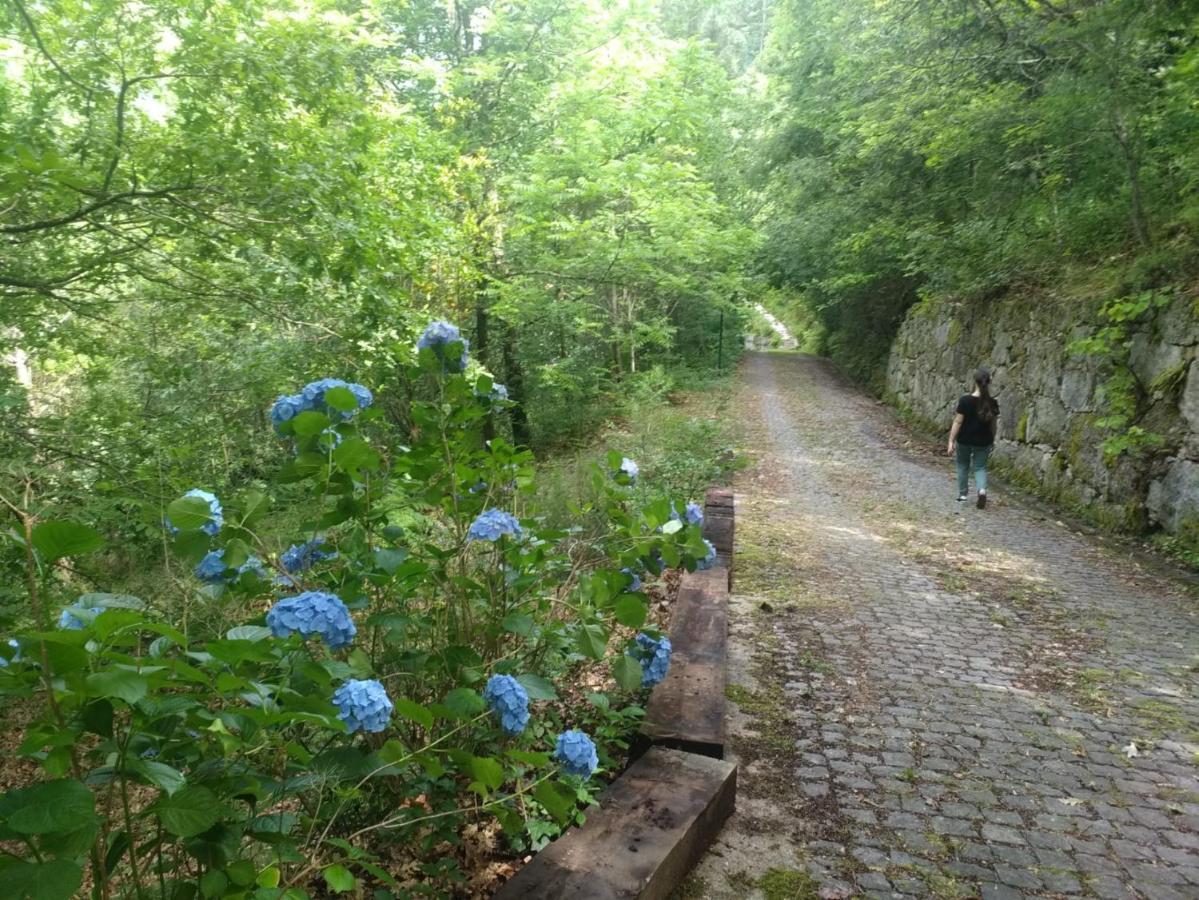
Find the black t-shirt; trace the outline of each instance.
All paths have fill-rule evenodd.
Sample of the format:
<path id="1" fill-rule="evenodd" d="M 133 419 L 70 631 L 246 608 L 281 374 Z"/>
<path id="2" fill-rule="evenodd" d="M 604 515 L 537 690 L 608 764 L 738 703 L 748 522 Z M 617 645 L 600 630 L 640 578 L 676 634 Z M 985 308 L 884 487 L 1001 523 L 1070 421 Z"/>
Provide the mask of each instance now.
<path id="1" fill-rule="evenodd" d="M 984 423 L 979 416 L 979 398 L 969 394 L 961 396 L 957 404 L 956 413 L 963 415 L 963 421 L 957 436 L 957 442 L 971 446 L 984 447 L 994 444 L 994 424 L 999 418 L 999 403 L 992 397 L 990 403 L 993 410 L 993 420 Z"/>

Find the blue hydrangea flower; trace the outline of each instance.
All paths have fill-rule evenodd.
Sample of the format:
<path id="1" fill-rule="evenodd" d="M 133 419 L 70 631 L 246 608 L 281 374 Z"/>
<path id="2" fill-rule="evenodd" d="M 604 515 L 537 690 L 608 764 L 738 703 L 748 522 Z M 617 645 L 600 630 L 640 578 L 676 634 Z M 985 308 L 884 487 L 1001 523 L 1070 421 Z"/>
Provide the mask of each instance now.
<path id="1" fill-rule="evenodd" d="M 709 569 L 715 564 L 717 557 L 717 553 L 715 548 L 709 540 L 704 539 L 704 543 L 707 549 L 705 557 L 697 562 L 696 570 L 705 570 Z"/>
<path id="2" fill-rule="evenodd" d="M 639 468 L 636 462 L 626 457 L 622 461 L 618 470 L 618 474 L 623 474 L 627 476 L 630 481 L 636 481 L 639 473 Z"/>
<path id="3" fill-rule="evenodd" d="M 333 696 L 333 703 L 339 708 L 339 718 L 344 722 L 351 733 L 361 730 L 370 733 L 376 733 L 385 730 L 389 723 L 394 707 L 383 685 L 378 680 L 349 680 L 336 690 Z"/>
<path id="4" fill-rule="evenodd" d="M 211 584 L 222 582 L 226 568 L 224 561 L 224 549 L 218 549 L 209 552 L 195 567 L 194 574 L 198 580 Z"/>
<path id="5" fill-rule="evenodd" d="M 373 395 L 369 388 L 363 385 L 356 383 L 349 383 L 348 388 L 355 397 L 358 403 L 359 409 L 365 409 L 369 407 L 373 404 Z"/>
<path id="6" fill-rule="evenodd" d="M 636 649 L 628 652 L 641 663 L 643 673 L 642 687 L 652 687 L 664 680 L 669 669 L 672 650 L 672 646 L 668 637 L 654 638 L 643 632 L 636 636 Z"/>
<path id="7" fill-rule="evenodd" d="M 82 607 L 72 606 L 63 609 L 58 624 L 59 629 L 72 630 L 83 630 L 87 625 L 84 620 L 78 617 L 77 613 L 82 611 Z M 86 610 L 94 617 L 99 615 L 106 610 L 102 607 L 93 607 Z"/>
<path id="8" fill-rule="evenodd" d="M 482 512 L 471 525 L 468 531 L 468 540 L 493 542 L 497 541 L 504 535 L 510 535 L 516 538 L 520 538 L 523 532 L 518 520 L 508 512 L 494 508 Z"/>
<path id="9" fill-rule="evenodd" d="M 321 447 L 326 450 L 335 449 L 342 443 L 343 437 L 341 434 L 332 428 L 326 428 L 319 434 L 318 439 Z"/>
<path id="10" fill-rule="evenodd" d="M 250 572 L 260 579 L 265 580 L 269 574 L 262 561 L 255 556 L 251 555 L 247 559 L 237 570 L 237 575 L 240 576 Z"/>
<path id="11" fill-rule="evenodd" d="M 469 341 L 461 335 L 460 330 L 455 326 L 443 320 L 437 320 L 428 325 L 416 344 L 417 350 L 431 349 L 452 371 L 465 371 L 468 362 Z M 444 355 L 444 349 L 447 345 L 461 342 L 463 349 L 460 360 L 445 360 Z"/>
<path id="12" fill-rule="evenodd" d="M 258 578 L 266 579 L 268 574 L 261 560 L 252 555 L 231 574 L 227 574 L 228 568 L 224 561 L 224 549 L 218 549 L 209 552 L 197 565 L 194 571 L 195 577 L 199 580 L 209 584 L 215 584 L 235 581 L 240 576 L 252 571 Z"/>
<path id="13" fill-rule="evenodd" d="M 639 575 L 630 568 L 621 568 L 621 572 L 629 576 L 631 580 L 629 584 L 625 590 L 632 593 L 640 592 L 642 588 L 642 581 Z"/>
<path id="14" fill-rule="evenodd" d="M 19 643 L 14 638 L 7 641 L 8 646 L 14 650 L 11 660 L 11 662 L 18 662 L 22 660 Z M 8 667 L 10 660 L 0 654 L 0 668 Z"/>
<path id="15" fill-rule="evenodd" d="M 468 489 L 470 494 L 475 494 L 485 492 L 488 488 L 488 483 L 480 479 Z"/>
<path id="16" fill-rule="evenodd" d="M 280 430 L 283 424 L 303 412 L 316 411 L 324 413 L 331 419 L 335 420 L 351 418 L 358 410 L 342 411 L 329 408 L 325 402 L 325 393 L 332 388 L 339 387 L 348 389 L 356 399 L 359 410 L 369 407 L 373 402 L 372 391 L 360 384 L 347 382 L 341 379 L 325 378 L 306 384 L 298 394 L 280 396 L 272 408 L 270 416 L 276 431 Z"/>
<path id="17" fill-rule="evenodd" d="M 210 510 L 210 519 L 199 529 L 206 534 L 214 536 L 218 533 L 223 525 L 223 509 L 218 499 L 211 493 L 198 489 L 192 489 L 182 496 L 187 497 L 197 497 L 207 502 Z M 170 517 L 165 517 L 165 524 L 170 533 L 177 534 L 180 530 L 171 522 Z"/>
<path id="18" fill-rule="evenodd" d="M 499 719 L 502 730 L 512 736 L 520 734 L 528 724 L 529 718 L 528 704 L 529 700 L 527 691 L 514 676 L 497 674 L 492 676 L 488 681 L 482 696 L 494 715 Z"/>
<path id="19" fill-rule="evenodd" d="M 490 395 L 490 399 L 494 401 L 505 401 L 509 400 L 509 393 L 506 385 L 499 383 L 494 383 Z"/>
<path id="20" fill-rule="evenodd" d="M 317 562 L 337 558 L 337 553 L 320 549 L 327 544 L 322 536 L 318 536 L 302 544 L 293 545 L 280 556 L 280 564 L 286 572 L 293 574 L 307 569 Z"/>
<path id="21" fill-rule="evenodd" d="M 300 413 L 308 409 L 304 397 L 298 393 L 294 395 L 281 395 L 275 402 L 270 413 L 270 417 L 275 430 L 279 431 L 284 423 L 291 420 Z"/>
<path id="22" fill-rule="evenodd" d="M 595 744 L 585 733 L 577 730 L 568 730 L 558 735 L 554 756 L 562 765 L 562 769 L 565 773 L 589 778 L 598 767 L 598 759 Z"/>
<path id="23" fill-rule="evenodd" d="M 703 508 L 698 504 L 690 501 L 686 506 L 684 514 L 685 521 L 689 524 L 694 525 L 701 525 L 704 520 L 704 515 Z"/>
<path id="24" fill-rule="evenodd" d="M 338 649 L 349 645 L 356 633 L 356 627 L 345 604 L 336 595 L 317 591 L 310 591 L 278 601 L 267 614 L 266 620 L 268 626 L 276 637 L 285 637 L 296 632 L 305 637 L 318 634 L 330 649 Z"/>

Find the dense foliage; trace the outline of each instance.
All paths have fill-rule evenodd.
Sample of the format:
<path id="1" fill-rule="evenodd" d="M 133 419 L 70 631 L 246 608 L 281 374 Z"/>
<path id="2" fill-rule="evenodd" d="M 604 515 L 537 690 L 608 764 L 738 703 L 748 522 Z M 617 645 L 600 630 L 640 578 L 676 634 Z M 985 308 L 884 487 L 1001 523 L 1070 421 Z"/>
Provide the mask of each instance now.
<path id="1" fill-rule="evenodd" d="M 827 349 L 860 378 L 875 379 L 903 312 L 921 296 L 949 296 L 999 302 L 1007 290 L 1033 290 L 1071 278 L 1092 282 L 1095 302 L 1181 283 L 1195 274 L 1199 200 L 1199 7 L 1194 2 L 969 0 L 878 3 L 867 0 L 787 0 L 779 5 L 763 67 L 770 75 L 771 117 L 763 159 L 767 269 L 776 283 L 797 293 L 821 321 Z M 1103 278 L 1082 271 L 1096 266 L 1110 270 Z"/>
<path id="2" fill-rule="evenodd" d="M 88 516 L 134 540 L 153 540 L 162 504 L 195 479 L 218 488 L 261 478 L 279 457 L 255 438 L 278 383 L 303 383 L 328 370 L 379 389 L 389 418 L 405 422 L 410 392 L 401 361 L 428 312 L 445 316 L 467 335 L 479 364 L 506 384 L 516 405 L 494 423 L 497 432 L 540 454 L 590 432 L 645 369 L 726 366 L 736 345 L 753 234 L 730 199 L 725 163 L 738 139 L 735 84 L 712 52 L 647 6 L 595 2 L 443 3 L 437 0 L 304 3 L 294 0 L 31 2 L 6 0 L 0 14 L 0 355 L 16 363 L 0 369 L 0 454 L 20 480 L 32 469 L 45 501 L 89 506 Z"/>
<path id="3" fill-rule="evenodd" d="M 38 708 L 19 749 L 50 777 L 0 797 L 0 834 L 10 847 L 0 867 L 9 897 L 70 898 L 87 878 L 96 897 L 304 897 L 319 877 L 335 893 L 374 883 L 377 896 L 447 895 L 464 877 L 455 853 L 464 823 L 498 820 L 514 847 L 535 846 L 575 818 L 597 768 L 615 768 L 640 710 L 636 692 L 662 681 L 670 665 L 671 643 L 650 627 L 642 582 L 672 566 L 704 567 L 715 554 L 701 536 L 702 509 L 680 497 L 637 508 L 631 501 L 639 466 L 615 453 L 592 473 L 592 503 L 578 514 L 589 526 L 563 530 L 547 525 L 531 504 L 532 456 L 500 439 L 484 440 L 484 424 L 511 403 L 490 377 L 464 374 L 465 344 L 453 330 L 435 322 L 406 374 L 419 389 L 410 410 L 414 432 L 388 424 L 364 386 L 326 378 L 276 400 L 273 429 L 257 436 L 288 447 L 276 487 L 301 514 L 294 543 L 285 549 L 261 530 L 272 501 L 256 489 L 223 498 L 196 488 L 169 503 L 162 526 L 175 556 L 196 569 L 189 590 L 149 600 L 123 594 L 89 592 L 57 612 L 56 565 L 103 549 L 103 536 L 83 524 L 18 510 L 34 624 L 1 650 L 0 688 L 10 703 L 28 697 Z M 585 662 L 605 663 L 612 689 L 559 704 L 555 684 Z"/>

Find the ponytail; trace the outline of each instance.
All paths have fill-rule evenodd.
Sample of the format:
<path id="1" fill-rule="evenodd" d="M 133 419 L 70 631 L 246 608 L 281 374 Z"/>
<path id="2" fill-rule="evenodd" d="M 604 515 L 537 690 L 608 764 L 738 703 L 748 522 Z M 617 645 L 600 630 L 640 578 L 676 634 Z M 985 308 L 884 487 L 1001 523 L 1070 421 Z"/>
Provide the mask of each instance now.
<path id="1" fill-rule="evenodd" d="M 974 375 L 974 379 L 979 391 L 979 397 L 976 405 L 978 418 L 983 424 L 990 425 L 994 422 L 995 416 L 994 405 L 989 390 L 989 386 L 991 379 L 991 373 L 985 368 L 979 368 Z"/>

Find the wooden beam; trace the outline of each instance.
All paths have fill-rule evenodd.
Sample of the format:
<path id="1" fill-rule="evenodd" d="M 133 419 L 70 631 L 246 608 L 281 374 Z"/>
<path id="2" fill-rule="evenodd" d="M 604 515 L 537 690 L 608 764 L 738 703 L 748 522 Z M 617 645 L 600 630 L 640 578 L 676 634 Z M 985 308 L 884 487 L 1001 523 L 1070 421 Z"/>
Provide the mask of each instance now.
<path id="1" fill-rule="evenodd" d="M 494 896 L 494 900 L 624 900 L 665 900 L 700 859 L 735 808 L 736 767 L 730 763 L 663 748 L 651 749 L 608 788 L 597 809 L 589 811 L 585 825 L 564 835 L 544 849 Z"/>

